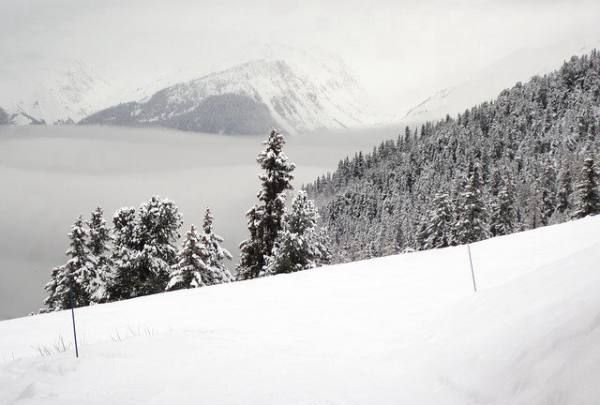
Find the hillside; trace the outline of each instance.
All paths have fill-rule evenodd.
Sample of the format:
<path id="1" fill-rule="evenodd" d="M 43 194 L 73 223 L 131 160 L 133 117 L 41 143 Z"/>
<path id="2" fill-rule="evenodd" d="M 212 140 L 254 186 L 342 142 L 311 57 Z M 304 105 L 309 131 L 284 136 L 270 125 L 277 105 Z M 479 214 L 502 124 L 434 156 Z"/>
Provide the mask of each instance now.
<path id="1" fill-rule="evenodd" d="M 278 127 L 289 133 L 297 133 L 326 128 L 345 128 L 363 124 L 366 117 L 361 88 L 338 60 L 304 60 L 291 62 L 281 59 L 260 59 L 239 65 L 226 70 L 162 89 L 146 99 L 119 104 L 86 117 L 79 123 L 133 126 L 155 125 L 198 132 L 237 134 L 264 134 L 274 127 Z"/>
<path id="2" fill-rule="evenodd" d="M 592 159 L 591 166 L 597 165 L 600 148 L 600 53 L 594 50 L 591 54 L 572 58 L 551 74 L 536 77 L 505 90 L 492 102 L 484 102 L 457 115 L 437 122 L 428 122 L 417 128 L 408 128 L 394 140 L 383 142 L 369 154 L 360 153 L 340 161 L 337 170 L 321 177 L 306 188 L 320 204 L 320 210 L 332 238 L 337 261 L 350 261 L 400 252 L 409 249 L 419 249 L 467 243 L 489 237 L 561 222 L 574 216 L 577 210 L 577 190 L 586 158 Z M 476 232 L 466 227 L 474 221 L 478 221 Z M 439 230 L 441 240 L 432 240 Z"/>
<path id="3" fill-rule="evenodd" d="M 76 310 L 81 356 L 77 361 L 71 351 L 54 350 L 60 339 L 71 344 L 70 312 L 60 312 L 0 322 L 0 403 L 67 404 L 145 403 L 286 404 L 410 403 L 415 404 L 592 404 L 600 394 L 600 350 L 596 344 L 600 336 L 599 254 L 600 218 L 595 217 L 480 242 L 471 247 L 479 292 L 473 293 L 466 246 L 382 258 L 245 282 L 163 294 Z M 37 350 L 50 352 L 41 357 Z"/>
<path id="4" fill-rule="evenodd" d="M 545 47 L 519 49 L 493 62 L 484 69 L 473 74 L 463 80 L 433 94 L 409 110 L 402 119 L 408 122 L 419 122 L 442 119 L 448 114 L 453 115 L 464 112 L 468 108 L 477 103 L 494 99 L 501 91 L 519 81 L 526 81 L 535 75 L 541 76 L 549 73 L 564 60 L 565 55 L 589 53 L 592 49 L 600 47 L 600 41 L 589 40 L 587 45 L 575 45 L 571 43 L 555 43 Z"/>

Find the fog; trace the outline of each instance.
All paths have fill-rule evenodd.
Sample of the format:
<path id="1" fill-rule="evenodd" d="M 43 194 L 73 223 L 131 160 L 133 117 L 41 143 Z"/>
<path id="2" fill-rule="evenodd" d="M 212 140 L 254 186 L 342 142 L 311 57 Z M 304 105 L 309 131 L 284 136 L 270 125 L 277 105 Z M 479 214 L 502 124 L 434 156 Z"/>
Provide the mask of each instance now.
<path id="1" fill-rule="evenodd" d="M 243 136 L 228 136 L 188 133 L 162 129 L 129 129 L 110 127 L 0 127 L 0 319 L 22 316 L 39 309 L 44 297 L 43 285 L 48 281 L 51 268 L 64 263 L 68 241 L 66 236 L 74 219 L 80 214 L 86 217 L 98 205 L 103 207 L 108 222 L 116 209 L 122 206 L 137 206 L 154 194 L 174 200 L 184 214 L 184 229 L 193 223 L 199 224 L 207 206 L 214 210 L 216 231 L 225 238 L 225 245 L 236 256 L 230 265 L 234 266 L 237 259 L 237 244 L 246 237 L 245 211 L 254 203 L 259 184 L 257 177 L 259 170 L 255 160 L 265 137 Z M 331 132 L 289 137 L 285 152 L 297 165 L 294 184 L 296 188 L 335 167 L 339 159 L 358 150 L 369 150 L 381 140 L 397 137 L 398 128 Z"/>

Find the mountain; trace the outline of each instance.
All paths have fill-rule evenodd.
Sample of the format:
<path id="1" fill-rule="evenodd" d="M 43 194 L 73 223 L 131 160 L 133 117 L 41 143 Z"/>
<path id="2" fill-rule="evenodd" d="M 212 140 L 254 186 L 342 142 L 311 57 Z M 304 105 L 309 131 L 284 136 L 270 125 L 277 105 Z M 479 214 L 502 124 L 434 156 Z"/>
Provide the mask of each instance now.
<path id="1" fill-rule="evenodd" d="M 233 134 L 250 134 L 265 133 L 274 126 L 292 134 L 326 128 L 344 128 L 363 124 L 367 116 L 362 89 L 340 61 L 304 60 L 289 61 L 275 58 L 254 60 L 217 73 L 167 87 L 144 99 L 120 104 L 95 113 L 81 120 L 80 124 L 100 124 L 133 126 L 144 125 L 155 125 L 192 131 Z"/>
<path id="2" fill-rule="evenodd" d="M 154 295 L 75 310 L 80 359 L 74 358 L 70 311 L 65 311 L 0 322 L 0 403 L 55 404 L 103 404 L 161 403 L 238 405 L 245 404 L 464 404 L 483 403 L 506 404 L 594 404 L 600 396 L 600 321 L 598 317 L 600 280 L 600 217 L 590 218 L 489 240 L 470 245 L 477 292 L 474 291 L 466 246 L 386 257 L 248 281 Z"/>
<path id="3" fill-rule="evenodd" d="M 593 51 L 588 55 L 574 56 L 557 70 L 543 77 L 535 77 L 526 83 L 519 83 L 503 91 L 494 101 L 481 103 L 466 110 L 462 114 L 435 122 L 426 122 L 415 132 L 409 127 L 396 139 L 383 142 L 370 153 L 359 153 L 340 161 L 336 170 L 319 178 L 306 188 L 317 203 L 331 238 L 335 261 L 350 261 L 391 254 L 411 249 L 422 249 L 468 243 L 495 235 L 562 222 L 577 215 L 584 204 L 578 188 L 585 179 L 582 173 L 589 157 L 599 163 L 596 151 L 600 150 L 600 51 Z"/>
<path id="4" fill-rule="evenodd" d="M 418 122 L 441 119 L 447 114 L 454 115 L 463 111 L 473 105 L 495 98 L 502 90 L 511 86 L 518 81 L 526 81 L 535 75 L 543 75 L 550 72 L 564 61 L 564 55 L 589 53 L 593 49 L 600 46 L 600 40 L 587 45 L 577 46 L 567 43 L 561 43 L 545 47 L 520 49 L 492 63 L 486 68 L 471 75 L 465 80 L 437 92 L 410 109 L 400 120 L 407 122 Z"/>

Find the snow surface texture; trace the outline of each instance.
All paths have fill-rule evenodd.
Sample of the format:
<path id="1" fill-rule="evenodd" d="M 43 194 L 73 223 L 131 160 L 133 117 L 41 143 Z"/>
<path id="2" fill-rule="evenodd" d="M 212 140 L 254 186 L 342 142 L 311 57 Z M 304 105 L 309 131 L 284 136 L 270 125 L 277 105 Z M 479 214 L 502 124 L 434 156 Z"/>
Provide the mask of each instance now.
<path id="1" fill-rule="evenodd" d="M 600 218 L 587 219 L 479 242 L 471 246 L 479 291 L 474 294 L 465 246 L 394 256 L 249 281 L 163 294 L 76 310 L 81 357 L 76 360 L 70 347 L 63 351 L 60 339 L 71 342 L 69 311 L 0 322 L 0 403 L 5 404 L 197 404 L 532 404 L 595 404 L 600 396 L 600 293 L 599 248 Z"/>

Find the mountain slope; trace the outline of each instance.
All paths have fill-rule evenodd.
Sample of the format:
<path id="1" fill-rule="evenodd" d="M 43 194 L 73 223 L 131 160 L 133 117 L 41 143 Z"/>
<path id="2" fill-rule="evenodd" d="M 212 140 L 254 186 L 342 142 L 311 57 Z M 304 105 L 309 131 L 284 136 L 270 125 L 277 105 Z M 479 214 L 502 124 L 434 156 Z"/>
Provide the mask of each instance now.
<path id="1" fill-rule="evenodd" d="M 600 394 L 600 370 L 599 271 L 600 218 L 595 217 L 473 244 L 472 249 L 478 292 L 474 294 L 465 246 L 394 256 L 251 281 L 158 295 L 76 310 L 81 358 L 77 361 L 69 347 L 64 353 L 59 339 L 71 344 L 70 312 L 62 312 L 0 322 L 0 402 L 36 404 L 114 403 L 317 404 L 377 403 L 446 404 L 494 403 L 499 404 L 592 404 Z"/>
<path id="2" fill-rule="evenodd" d="M 443 119 L 447 114 L 454 115 L 460 113 L 474 105 L 494 98 L 504 89 L 511 86 L 516 82 L 529 80 L 532 76 L 547 74 L 562 63 L 565 55 L 589 53 L 594 47 L 600 47 L 600 40 L 590 45 L 576 46 L 565 44 L 556 44 L 547 47 L 518 50 L 494 62 L 486 68 L 472 75 L 467 79 L 450 87 L 440 90 L 409 110 L 402 119 L 406 121 L 421 121 Z"/>
<path id="3" fill-rule="evenodd" d="M 504 91 L 492 102 L 481 103 L 452 118 L 423 124 L 417 134 L 409 128 L 395 140 L 383 142 L 369 154 L 358 154 L 340 161 L 336 170 L 306 187 L 318 204 L 333 243 L 335 261 L 350 261 L 400 252 L 406 249 L 423 249 L 433 242 L 438 247 L 478 240 L 488 237 L 565 221 L 576 214 L 578 201 L 576 191 L 584 161 L 588 157 L 597 159 L 595 151 L 600 150 L 600 52 L 592 51 L 589 55 L 575 56 L 553 73 L 514 86 Z M 470 190 L 475 190 L 477 211 L 470 215 L 471 203 L 467 200 Z M 460 226 L 474 221 L 480 224 L 473 233 Z"/>
<path id="4" fill-rule="evenodd" d="M 83 119 L 80 124 L 138 125 L 156 125 L 194 131 L 234 133 L 264 133 L 274 126 L 278 126 L 289 133 L 298 133 L 323 128 L 339 128 L 361 125 L 365 119 L 365 109 L 362 103 L 362 91 L 355 80 L 348 74 L 341 63 L 316 63 L 307 69 L 302 64 L 292 63 L 279 59 L 262 59 L 246 63 L 224 71 L 162 89 L 146 99 L 122 104 L 100 111 Z"/>

